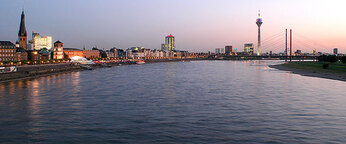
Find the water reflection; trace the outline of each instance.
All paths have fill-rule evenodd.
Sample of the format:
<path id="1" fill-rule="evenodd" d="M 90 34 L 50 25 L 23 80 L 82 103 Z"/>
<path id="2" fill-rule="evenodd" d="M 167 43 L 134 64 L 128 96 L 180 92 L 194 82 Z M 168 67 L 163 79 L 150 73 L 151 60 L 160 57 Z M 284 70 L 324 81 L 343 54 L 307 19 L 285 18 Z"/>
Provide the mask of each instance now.
<path id="1" fill-rule="evenodd" d="M 345 82 L 302 76 L 269 68 L 265 65 L 276 63 L 271 61 L 194 61 L 187 62 L 163 63 L 114 67 L 112 68 L 59 74 L 32 79 L 14 81 L 0 84 L 0 143 L 6 142 L 19 143 L 33 143 L 37 142 L 48 143 L 139 143 L 166 143 L 170 142 L 181 143 L 189 142 L 194 143 L 277 143 L 281 142 L 298 143 L 341 143 L 345 141 L 346 128 L 344 124 L 346 117 L 346 111 Z"/>

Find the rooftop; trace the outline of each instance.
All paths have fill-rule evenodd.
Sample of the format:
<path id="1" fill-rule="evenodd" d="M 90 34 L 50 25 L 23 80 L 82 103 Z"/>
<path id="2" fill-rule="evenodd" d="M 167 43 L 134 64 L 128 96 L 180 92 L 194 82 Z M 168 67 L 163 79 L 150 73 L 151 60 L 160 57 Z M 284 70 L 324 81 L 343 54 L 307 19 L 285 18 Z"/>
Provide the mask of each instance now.
<path id="1" fill-rule="evenodd" d="M 8 41 L 0 41 L 0 46 L 10 46 L 15 47 L 15 46 L 12 42 Z"/>
<path id="2" fill-rule="evenodd" d="M 57 43 L 62 43 L 62 42 L 58 40 L 59 41 L 54 42 Z"/>
<path id="3" fill-rule="evenodd" d="M 64 51 L 83 51 L 83 50 L 76 48 L 63 48 Z"/>

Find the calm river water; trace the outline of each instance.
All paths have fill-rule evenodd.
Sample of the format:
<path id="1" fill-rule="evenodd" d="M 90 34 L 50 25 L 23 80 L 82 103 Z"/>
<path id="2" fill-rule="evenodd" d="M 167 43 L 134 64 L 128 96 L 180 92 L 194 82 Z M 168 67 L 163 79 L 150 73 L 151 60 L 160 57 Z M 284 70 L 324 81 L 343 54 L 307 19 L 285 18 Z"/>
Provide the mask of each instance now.
<path id="1" fill-rule="evenodd" d="M 17 143 L 117 143 L 346 143 L 346 82 L 302 76 L 269 68 L 268 64 L 278 63 L 274 61 L 192 61 L 190 62 L 178 62 L 158 63 L 139 65 L 130 65 L 60 74 L 31 79 L 0 83 L 0 143 L 8 142 Z"/>

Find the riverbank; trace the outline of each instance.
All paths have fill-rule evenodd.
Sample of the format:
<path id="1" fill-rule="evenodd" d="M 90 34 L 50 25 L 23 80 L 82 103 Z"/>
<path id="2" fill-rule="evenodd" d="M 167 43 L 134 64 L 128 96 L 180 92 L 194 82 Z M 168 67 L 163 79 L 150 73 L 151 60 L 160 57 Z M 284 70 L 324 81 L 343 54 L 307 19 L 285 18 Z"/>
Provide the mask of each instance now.
<path id="1" fill-rule="evenodd" d="M 292 72 L 292 73 L 301 75 L 306 76 L 324 78 L 329 79 L 338 80 L 346 82 L 346 66 L 343 64 L 330 64 L 328 69 L 323 69 L 322 64 L 323 66 L 323 63 L 313 62 L 293 62 L 291 63 L 286 63 L 278 65 L 271 65 L 268 67 L 274 68 L 279 70 L 288 71 Z"/>
<path id="2" fill-rule="evenodd" d="M 4 82 L 22 79 L 34 78 L 42 76 L 45 76 L 53 74 L 69 72 L 75 71 L 88 70 L 85 67 L 71 63 L 63 63 L 59 64 L 52 64 L 36 65 L 32 65 L 18 66 L 16 72 L 4 73 L 0 73 L 0 82 Z M 110 67 L 114 66 L 125 65 L 129 65 L 136 64 L 136 62 L 132 61 L 118 61 L 116 62 L 110 62 L 105 64 L 101 64 L 89 65 L 89 67 L 93 69 L 98 68 Z M 170 62 L 182 61 L 201 60 L 203 60 L 199 58 L 194 58 L 190 59 L 148 59 L 144 61 L 147 63 Z"/>

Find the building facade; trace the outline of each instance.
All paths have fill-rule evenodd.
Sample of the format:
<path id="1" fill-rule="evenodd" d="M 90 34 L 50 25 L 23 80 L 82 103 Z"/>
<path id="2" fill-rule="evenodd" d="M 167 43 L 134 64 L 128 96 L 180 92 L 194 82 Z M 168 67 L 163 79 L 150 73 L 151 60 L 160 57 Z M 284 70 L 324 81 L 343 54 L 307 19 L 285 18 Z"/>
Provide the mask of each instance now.
<path id="1" fill-rule="evenodd" d="M 20 26 L 18 34 L 18 37 L 19 47 L 24 48 L 26 51 L 27 47 L 27 33 L 25 25 L 25 16 L 24 11 L 22 11 L 21 18 Z"/>
<path id="2" fill-rule="evenodd" d="M 28 50 L 28 59 L 32 61 L 42 60 L 41 59 L 41 55 L 37 52 L 39 51 L 34 50 L 30 50 L 29 52 Z"/>
<path id="3" fill-rule="evenodd" d="M 166 44 L 161 44 L 161 50 L 166 50 L 165 45 Z"/>
<path id="4" fill-rule="evenodd" d="M 254 51 L 254 44 L 252 43 L 246 43 L 248 44 L 244 44 L 244 52 L 248 53 L 249 54 L 253 55 Z"/>
<path id="5" fill-rule="evenodd" d="M 100 51 L 98 50 L 83 50 L 83 57 L 86 58 L 90 59 L 91 58 L 100 58 L 101 56 L 100 55 Z"/>
<path id="6" fill-rule="evenodd" d="M 38 33 L 34 33 L 33 31 L 32 36 L 32 41 L 33 49 L 36 50 L 40 50 L 44 48 L 48 49 L 49 50 L 53 49 L 52 48 L 52 37 L 50 36 L 42 36 Z"/>
<path id="7" fill-rule="evenodd" d="M 166 36 L 165 39 L 165 50 L 172 51 L 176 50 L 175 49 L 175 37 L 174 36 L 170 34 L 171 35 Z"/>
<path id="8" fill-rule="evenodd" d="M 62 59 L 64 58 L 63 47 L 63 43 L 59 41 L 56 41 L 54 44 L 53 55 L 53 59 Z"/>
<path id="9" fill-rule="evenodd" d="M 16 60 L 14 61 L 24 61 L 28 60 L 28 54 L 24 48 L 17 48 L 16 51 Z"/>
<path id="10" fill-rule="evenodd" d="M 334 55 L 338 55 L 338 48 L 334 48 L 333 51 Z"/>
<path id="11" fill-rule="evenodd" d="M 8 41 L 0 41 L 0 61 L 15 61 L 16 59 L 16 47 L 12 42 Z"/>
<path id="12" fill-rule="evenodd" d="M 70 58 L 76 56 L 82 57 L 84 56 L 83 54 L 83 50 L 82 50 L 75 48 L 63 48 L 64 58 Z"/>
<path id="13" fill-rule="evenodd" d="M 231 46 L 225 46 L 225 52 L 226 54 L 230 54 L 233 53 L 233 47 Z"/>

